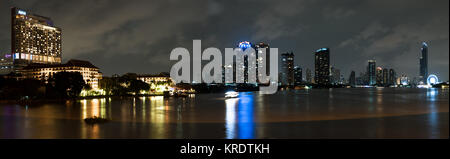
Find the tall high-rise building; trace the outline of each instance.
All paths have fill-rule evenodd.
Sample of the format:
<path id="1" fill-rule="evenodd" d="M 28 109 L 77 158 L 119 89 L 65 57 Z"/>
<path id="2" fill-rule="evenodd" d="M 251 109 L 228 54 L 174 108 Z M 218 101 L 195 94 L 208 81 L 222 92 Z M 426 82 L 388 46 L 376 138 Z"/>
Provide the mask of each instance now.
<path id="1" fill-rule="evenodd" d="M 383 83 L 385 86 L 388 85 L 389 81 L 389 71 L 386 67 L 384 70 L 383 68 Z"/>
<path id="2" fill-rule="evenodd" d="M 395 85 L 396 83 L 396 75 L 394 69 L 390 69 L 389 72 L 389 80 L 388 84 L 391 85 Z"/>
<path id="3" fill-rule="evenodd" d="M 378 86 L 382 86 L 383 84 L 383 69 L 381 67 L 377 67 L 376 70 L 376 83 Z"/>
<path id="4" fill-rule="evenodd" d="M 269 44 L 263 42 L 259 42 L 259 43 L 252 46 L 255 50 L 256 51 L 256 55 L 257 63 L 256 62 L 257 68 L 261 67 L 265 65 L 266 67 L 266 75 L 270 75 L 270 48 Z M 266 54 L 265 60 L 262 59 L 262 57 L 259 57 L 259 53 L 262 53 L 265 48 Z M 259 72 L 258 68 L 256 71 L 257 73 L 257 78 L 259 81 L 259 76 L 262 75 L 263 72 Z M 262 82 L 258 81 L 256 82 L 260 83 Z M 267 78 L 266 81 L 269 81 Z"/>
<path id="5" fill-rule="evenodd" d="M 421 50 L 420 65 L 420 76 L 421 80 L 423 83 L 427 83 L 426 79 L 428 78 L 428 45 L 425 41 L 424 43 L 423 41 Z"/>
<path id="6" fill-rule="evenodd" d="M 251 66 L 255 66 L 254 70 L 256 71 L 256 80 L 259 84 L 259 75 L 263 73 L 264 72 L 259 72 L 258 68 L 264 66 L 265 64 L 266 68 L 266 75 L 270 75 L 270 49 L 269 45 L 263 42 L 254 45 L 247 41 L 243 41 L 238 44 L 238 48 L 244 51 L 252 47 L 255 51 L 255 57 L 256 61 L 249 61 L 249 59 L 246 55 L 244 58 L 243 64 L 244 68 L 237 68 L 235 67 L 239 65 L 235 63 L 237 62 L 233 62 L 233 66 L 229 65 L 230 66 L 224 66 L 224 68 L 222 69 L 234 67 L 233 68 L 233 81 L 235 84 L 236 80 L 236 69 L 239 71 L 243 71 L 244 73 L 244 79 L 243 79 L 245 83 L 249 83 L 249 79 L 248 81 L 249 75 L 249 67 Z M 262 57 L 259 57 L 259 53 L 263 53 L 263 49 L 267 50 L 266 51 L 266 57 L 264 61 Z M 223 70 L 223 75 L 224 73 L 225 75 L 225 70 Z M 251 62 L 253 63 L 248 63 Z"/>
<path id="7" fill-rule="evenodd" d="M 244 73 L 243 81 L 246 83 L 248 83 L 248 79 L 249 63 L 248 56 L 244 56 L 243 66 L 245 67 L 241 68 L 235 68 L 240 65 L 233 63 L 237 65 L 232 68 L 235 69 L 239 71 L 243 71 Z M 251 43 L 247 41 L 243 41 L 238 44 L 238 49 L 239 47 L 242 51 L 246 51 L 244 50 L 251 48 Z M 232 72 L 235 74 L 232 76 L 237 76 L 236 72 Z M 255 63 L 255 67 L 256 65 L 256 61 L 254 61 Z M 252 62 L 251 65 L 253 66 Z"/>
<path id="8" fill-rule="evenodd" d="M 354 87 L 355 85 L 356 87 L 356 75 L 355 71 L 351 71 L 351 73 L 349 79 L 349 85 Z"/>
<path id="9" fill-rule="evenodd" d="M 313 82 L 312 77 L 312 73 L 310 69 L 308 67 L 306 70 L 306 82 L 308 83 L 312 83 Z"/>
<path id="10" fill-rule="evenodd" d="M 323 85 L 329 85 L 330 83 L 330 49 L 328 48 L 320 48 L 322 49 L 318 49 L 315 53 L 315 75 L 314 79 L 316 84 Z"/>
<path id="11" fill-rule="evenodd" d="M 376 83 L 376 61 L 374 60 L 370 60 L 368 61 L 367 72 L 369 83 L 369 85 L 375 85 Z"/>
<path id="12" fill-rule="evenodd" d="M 23 10 L 16 8 L 12 8 L 11 11 L 11 57 L 16 68 L 20 68 L 25 66 L 29 64 L 39 63 L 40 64 L 61 64 L 61 29 L 53 25 L 53 21 L 49 18 L 27 12 Z"/>
<path id="13" fill-rule="evenodd" d="M 292 51 L 291 53 L 287 53 L 281 54 L 281 84 L 286 86 L 290 86 L 294 85 L 294 55 Z"/>
<path id="14" fill-rule="evenodd" d="M 303 83 L 303 79 L 302 81 L 303 75 L 302 77 L 303 72 L 302 68 L 299 66 L 295 66 L 294 69 L 294 81 L 295 85 L 299 85 Z"/>

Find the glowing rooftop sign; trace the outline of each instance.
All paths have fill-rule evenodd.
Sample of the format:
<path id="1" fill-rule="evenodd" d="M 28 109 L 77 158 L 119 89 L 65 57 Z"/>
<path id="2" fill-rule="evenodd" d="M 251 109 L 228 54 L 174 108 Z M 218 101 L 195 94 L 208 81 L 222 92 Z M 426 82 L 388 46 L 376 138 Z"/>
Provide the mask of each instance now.
<path id="1" fill-rule="evenodd" d="M 322 48 L 320 49 L 319 49 L 315 52 L 327 51 L 329 49 L 327 48 Z"/>
<path id="2" fill-rule="evenodd" d="M 242 48 L 240 49 L 245 50 L 251 47 L 251 46 L 250 42 L 246 41 L 242 42 L 239 43 L 239 48 Z"/>
<path id="3" fill-rule="evenodd" d="M 18 10 L 18 14 L 24 15 L 28 15 L 27 14 L 26 12 L 22 10 Z"/>

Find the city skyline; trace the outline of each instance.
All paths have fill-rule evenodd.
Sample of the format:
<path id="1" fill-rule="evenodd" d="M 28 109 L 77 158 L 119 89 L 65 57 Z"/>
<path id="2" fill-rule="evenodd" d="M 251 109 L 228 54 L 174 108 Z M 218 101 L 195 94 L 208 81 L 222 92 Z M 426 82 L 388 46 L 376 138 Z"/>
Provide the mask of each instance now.
<path id="1" fill-rule="evenodd" d="M 302 145 L 325 152 L 321 145 L 336 150 L 341 142 L 366 149 L 359 140 L 370 139 L 388 145 L 408 138 L 406 149 L 412 150 L 410 140 L 419 139 L 449 139 L 449 97 L 450 93 L 449 62 L 449 0 L 282 0 L 278 1 L 264 0 L 69 0 L 2 0 L 0 4 L 0 140 L 6 141 L 5 145 L 32 141 L 39 144 L 41 140 L 58 140 L 53 146 L 66 148 L 58 145 L 65 143 L 87 149 L 105 147 L 99 144 L 116 143 L 118 139 L 128 147 L 141 143 L 148 152 L 169 158 L 280 158 L 276 155 L 301 156 Z M 387 148 L 399 153 L 408 152 Z"/>
<path id="2" fill-rule="evenodd" d="M 191 39 L 201 39 L 205 42 L 203 48 L 211 46 L 222 48 L 233 46 L 239 41 L 266 42 L 275 48 L 279 48 L 281 52 L 293 51 L 295 55 L 295 63 L 303 68 L 314 69 L 314 51 L 318 48 L 327 47 L 333 50 L 330 55 L 330 65 L 340 69 L 343 76 L 348 77 L 351 71 L 364 72 L 367 60 L 372 59 L 377 60 L 377 65 L 395 69 L 399 74 L 405 74 L 411 78 L 419 75 L 419 62 L 421 45 L 424 40 L 429 46 L 428 57 L 429 61 L 428 68 L 429 74 L 437 74 L 442 81 L 448 81 L 448 10 L 447 5 L 440 5 L 449 2 L 424 3 L 427 1 L 418 1 L 412 5 L 402 6 L 406 1 L 386 2 L 387 1 L 376 2 L 360 1 L 351 3 L 357 4 L 362 8 L 355 8 L 350 5 L 342 5 L 328 2 L 322 7 L 316 6 L 318 2 L 298 1 L 294 2 L 312 7 L 290 8 L 287 2 L 274 3 L 262 2 L 260 7 L 267 8 L 256 20 L 249 19 L 244 21 L 240 18 L 233 18 L 231 12 L 246 12 L 222 3 L 213 1 L 199 5 L 202 10 L 191 13 L 192 9 L 179 10 L 179 14 L 186 13 L 180 22 L 176 20 L 177 15 L 167 14 L 157 8 L 152 12 L 143 11 L 139 5 L 148 6 L 146 2 L 114 6 L 122 2 L 113 4 L 87 1 L 76 4 L 70 1 L 62 3 L 55 1 L 36 2 L 36 1 L 1 2 L 1 10 L 16 6 L 40 15 L 51 17 L 55 24 L 63 29 L 64 33 L 62 40 L 63 46 L 62 57 L 64 63 L 71 58 L 88 60 L 100 67 L 107 77 L 113 74 L 123 74 L 129 72 L 145 73 L 156 72 L 167 72 L 171 64 L 163 61 L 167 60 L 171 50 L 176 47 L 191 47 Z M 10 49 L 9 12 L 2 11 L 0 15 L 1 21 L 0 54 L 8 53 Z M 170 33 L 166 29 L 154 25 L 161 22 L 161 18 L 173 18 L 175 24 L 182 24 L 187 28 L 170 28 L 178 34 Z M 67 8 L 71 5 L 82 6 L 86 5 L 92 8 L 84 12 L 73 13 Z M 169 2 L 154 2 L 156 6 L 167 6 L 169 11 L 181 5 L 196 5 L 179 3 L 173 4 Z M 363 11 L 370 4 L 385 7 L 387 13 L 381 13 L 373 10 Z M 226 22 L 241 22 L 243 27 L 219 27 Z M 415 9 L 419 6 L 434 10 L 417 14 Z M 348 28 L 340 27 L 323 27 L 335 22 L 337 26 L 344 24 Z M 156 32 L 167 33 L 156 37 L 147 35 Z M 96 17 L 106 18 L 105 22 L 95 22 Z M 370 15 L 374 20 L 366 20 L 362 18 Z M 273 15 L 281 15 L 282 19 L 276 20 Z M 390 14 L 395 16 L 385 18 L 382 14 Z M 200 17 L 196 14 L 206 13 L 206 17 Z M 119 16 L 124 10 L 131 13 Z M 129 7 L 135 7 L 141 12 L 136 12 Z M 260 15 L 256 12 L 247 14 L 250 18 L 253 14 Z M 273 22 L 277 22 L 275 27 L 268 24 Z M 322 11 L 316 15 L 313 9 Z M 162 25 L 170 25 L 172 22 L 166 22 Z M 119 11 L 109 11 L 109 7 Z M 98 13 L 90 18 L 91 14 L 86 13 Z M 348 58 L 352 58 L 351 63 L 347 62 Z M 403 38 L 407 33 L 412 35 Z M 141 37 L 137 33 L 148 36 Z M 218 18 L 225 21 L 217 22 Z M 262 18 L 263 14 L 269 18 Z M 126 38 L 133 35 L 133 39 Z M 156 16 L 156 21 L 151 18 Z M 344 1 L 348 4 L 352 1 Z M 332 15 L 326 13 L 337 13 Z"/>

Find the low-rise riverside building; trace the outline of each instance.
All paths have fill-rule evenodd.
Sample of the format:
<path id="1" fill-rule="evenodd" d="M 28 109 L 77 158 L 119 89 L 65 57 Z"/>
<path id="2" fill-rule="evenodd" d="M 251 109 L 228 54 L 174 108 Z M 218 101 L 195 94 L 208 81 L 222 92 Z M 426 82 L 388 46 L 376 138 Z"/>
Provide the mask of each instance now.
<path id="1" fill-rule="evenodd" d="M 31 64 L 27 66 L 20 70 L 20 72 L 24 78 L 27 78 L 47 81 L 49 79 L 55 74 L 59 72 L 78 72 L 82 75 L 85 82 L 93 89 L 99 89 L 99 82 L 102 78 L 102 73 L 98 70 L 100 69 L 88 61 L 76 60 L 71 59 L 67 63 L 63 64 L 57 64 L 53 65 L 49 64 Z"/>
<path id="2" fill-rule="evenodd" d="M 175 84 L 173 79 L 171 78 L 169 73 L 163 73 L 165 72 L 158 74 L 143 74 L 137 75 L 137 79 L 142 81 L 150 85 L 152 93 L 153 92 L 158 92 L 169 91 Z"/>

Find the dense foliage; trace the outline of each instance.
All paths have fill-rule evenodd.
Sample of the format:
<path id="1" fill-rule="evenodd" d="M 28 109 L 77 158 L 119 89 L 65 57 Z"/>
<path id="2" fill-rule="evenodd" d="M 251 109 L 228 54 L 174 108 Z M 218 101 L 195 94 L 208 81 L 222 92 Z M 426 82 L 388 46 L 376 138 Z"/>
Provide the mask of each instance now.
<path id="1" fill-rule="evenodd" d="M 48 81 L 43 81 L 32 79 L 26 79 L 8 78 L 0 77 L 0 99 L 12 99 L 16 100 L 39 99 L 45 98 L 48 99 L 61 99 L 74 98 L 78 96 L 83 88 L 87 86 L 85 83 L 81 74 L 77 72 L 59 72 L 50 77 L 49 77 Z"/>

